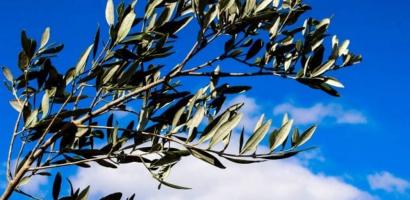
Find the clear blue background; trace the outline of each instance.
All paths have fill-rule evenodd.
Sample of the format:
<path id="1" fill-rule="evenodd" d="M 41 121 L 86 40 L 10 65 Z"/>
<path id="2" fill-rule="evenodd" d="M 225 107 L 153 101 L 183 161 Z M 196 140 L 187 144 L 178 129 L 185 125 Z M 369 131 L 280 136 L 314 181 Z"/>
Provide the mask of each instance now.
<path id="1" fill-rule="evenodd" d="M 364 125 L 341 125 L 323 126 L 311 143 L 320 147 L 326 161 L 314 166 L 313 170 L 335 175 L 348 174 L 354 177 L 351 183 L 362 189 L 371 191 L 366 180 L 367 174 L 385 170 L 410 181 L 409 139 L 410 117 L 410 94 L 409 81 L 410 67 L 409 63 L 410 49 L 410 1 L 402 0 L 388 2 L 380 0 L 339 0 L 317 1 L 306 1 L 314 8 L 308 15 L 320 18 L 333 16 L 330 32 L 336 34 L 342 39 L 351 39 L 351 51 L 363 54 L 364 60 L 359 66 L 343 70 L 336 74 L 345 84 L 347 88 L 341 91 L 342 98 L 334 98 L 318 91 L 314 91 L 293 81 L 286 81 L 270 77 L 257 78 L 251 81 L 254 89 L 247 94 L 266 104 L 270 108 L 289 99 L 293 99 L 303 106 L 310 106 L 318 102 L 342 104 L 363 111 L 369 122 Z M 75 64 L 82 51 L 91 43 L 98 23 L 105 27 L 106 22 L 104 16 L 105 0 L 56 0 L 22 0 L 8 1 L 2 0 L 0 4 L 1 31 L 0 36 L 0 64 L 8 66 L 16 71 L 17 56 L 20 49 L 20 33 L 22 29 L 27 30 L 30 36 L 40 38 L 45 27 L 50 26 L 52 31 L 52 41 L 65 43 L 64 52 L 55 60 L 58 68 L 65 69 Z M 8 101 L 11 97 L 4 87 L 0 87 L 0 138 L 0 162 L 5 161 L 6 151 L 16 114 L 9 106 Z M 398 196 L 380 191 L 371 192 L 384 199 L 410 199 L 406 194 Z M 189 30 L 181 37 L 190 38 Z M 188 42 L 180 46 L 190 46 Z"/>

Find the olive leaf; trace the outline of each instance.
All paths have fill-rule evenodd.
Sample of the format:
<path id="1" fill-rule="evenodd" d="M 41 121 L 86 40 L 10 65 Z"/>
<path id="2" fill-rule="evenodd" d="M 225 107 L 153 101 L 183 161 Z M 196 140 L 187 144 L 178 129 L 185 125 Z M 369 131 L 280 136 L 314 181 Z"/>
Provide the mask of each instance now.
<path id="1" fill-rule="evenodd" d="M 40 46 L 39 48 L 41 49 L 45 47 L 48 42 L 50 38 L 50 29 L 48 26 L 44 31 L 42 36 Z"/>
<path id="2" fill-rule="evenodd" d="M 268 121 L 261 125 L 252 135 L 245 144 L 243 148 L 242 149 L 241 154 L 248 153 L 246 152 L 251 152 L 256 150 L 256 148 L 262 140 L 268 131 L 269 131 L 271 123 L 271 120 L 268 120 Z"/>
<path id="3" fill-rule="evenodd" d="M 2 67 L 2 71 L 4 76 L 8 81 L 13 82 L 14 79 L 12 74 L 10 70 L 6 67 Z"/>
<path id="4" fill-rule="evenodd" d="M 224 139 L 239 123 L 242 118 L 243 114 L 241 113 L 239 113 L 229 119 L 228 121 L 221 125 L 221 126 L 215 133 L 213 137 L 212 135 L 211 141 L 208 148 L 211 148 Z"/>
<path id="5" fill-rule="evenodd" d="M 80 58 L 75 68 L 75 74 L 78 75 L 79 75 L 84 72 L 84 69 L 86 65 L 89 55 L 93 47 L 93 45 L 90 45 L 85 51 Z"/>
<path id="6" fill-rule="evenodd" d="M 115 43 L 118 43 L 124 40 L 127 36 L 130 31 L 136 16 L 137 15 L 133 12 L 135 11 L 130 11 L 125 17 L 122 22 L 119 28 L 117 36 Z"/>
<path id="7" fill-rule="evenodd" d="M 114 24 L 114 17 L 115 19 L 114 12 L 114 5 L 113 0 L 107 0 L 107 3 L 105 13 L 106 20 L 109 26 L 113 26 Z"/>
<path id="8" fill-rule="evenodd" d="M 296 141 L 295 140 L 295 145 L 293 146 L 297 147 L 302 145 L 308 141 L 312 136 L 316 130 L 317 129 L 316 125 L 313 125 L 300 135 Z"/>
<path id="9" fill-rule="evenodd" d="M 288 120 L 276 133 L 276 131 L 272 133 L 273 136 L 271 137 L 270 142 L 270 150 L 273 151 L 284 142 L 289 134 L 293 124 L 293 120 Z"/>
<path id="10" fill-rule="evenodd" d="M 195 157 L 206 162 L 219 168 L 225 169 L 226 168 L 219 160 L 209 153 L 206 152 L 206 151 L 199 149 L 192 148 L 188 148 L 188 149 L 194 157 Z"/>

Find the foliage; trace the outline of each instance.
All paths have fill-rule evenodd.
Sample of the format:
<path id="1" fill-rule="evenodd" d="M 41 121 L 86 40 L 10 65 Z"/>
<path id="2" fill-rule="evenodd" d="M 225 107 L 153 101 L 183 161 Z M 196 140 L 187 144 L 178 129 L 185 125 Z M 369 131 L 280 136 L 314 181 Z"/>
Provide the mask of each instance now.
<path id="1" fill-rule="evenodd" d="M 236 163 L 245 164 L 287 158 L 305 150 L 300 147 L 310 139 L 316 129 L 315 124 L 300 134 L 298 129 L 293 127 L 293 120 L 286 115 L 278 129 L 271 130 L 272 121 L 261 116 L 248 140 L 243 127 L 239 141 L 239 153 L 228 152 L 228 147 L 232 142 L 232 135 L 242 117 L 241 108 L 244 104 L 225 105 L 226 97 L 250 90 L 250 86 L 230 85 L 224 82 L 224 77 L 275 76 L 295 80 L 312 88 L 321 90 L 333 96 L 340 96 L 336 89 L 344 86 L 337 79 L 328 75 L 330 71 L 338 70 L 358 63 L 362 57 L 348 51 L 349 41 L 339 42 L 338 38 L 327 33 L 330 22 L 328 18 L 320 20 L 308 18 L 299 26 L 300 16 L 311 8 L 300 0 L 218 0 L 151 0 L 140 3 L 134 1 L 129 4 L 120 3 L 115 7 L 113 0 L 108 0 L 105 12 L 110 34 L 104 44 L 98 28 L 93 43 L 86 48 L 75 66 L 63 72 L 54 66 L 52 60 L 64 49 L 62 44 L 50 43 L 50 28 L 45 29 L 40 42 L 31 38 L 23 31 L 21 35 L 22 49 L 18 56 L 19 75 L 14 77 L 8 68 L 4 67 L 5 85 L 14 97 L 9 103 L 19 114 L 10 147 L 8 165 L 8 184 L 2 198 L 7 199 L 14 191 L 29 195 L 23 192 L 20 186 L 34 176 L 49 176 L 48 169 L 66 166 L 90 167 L 90 163 L 94 162 L 104 167 L 114 168 L 127 163 L 141 163 L 161 185 L 181 189 L 189 188 L 166 182 L 166 178 L 170 171 L 183 157 L 192 156 L 217 167 L 225 168 L 220 158 Z M 187 28 L 195 30 L 197 41 L 180 62 L 172 63 L 165 59 L 176 53 L 183 54 L 182 50 L 173 46 L 179 39 L 179 31 Z M 189 66 L 189 61 L 217 39 L 224 42 L 224 48 L 220 55 L 197 66 Z M 62 176 L 57 173 L 53 188 L 53 199 L 85 199 L 89 189 L 71 191 L 70 196 L 60 198 Z M 198 78 L 207 76 L 210 83 L 196 91 L 184 90 L 182 77 Z M 249 67 L 244 71 L 229 71 L 222 61 L 231 60 Z M 123 111 L 136 118 L 127 124 L 115 118 L 112 111 Z M 269 143 L 268 152 L 260 152 L 256 149 L 267 136 Z M 146 6 L 142 16 L 135 13 L 135 6 Z M 116 193 L 106 199 L 121 199 L 121 193 Z M 17 161 L 13 171 L 10 163 L 13 158 Z M 15 146 L 16 141 L 20 141 L 18 153 Z M 326 51 L 325 46 L 329 40 L 330 46 Z"/>

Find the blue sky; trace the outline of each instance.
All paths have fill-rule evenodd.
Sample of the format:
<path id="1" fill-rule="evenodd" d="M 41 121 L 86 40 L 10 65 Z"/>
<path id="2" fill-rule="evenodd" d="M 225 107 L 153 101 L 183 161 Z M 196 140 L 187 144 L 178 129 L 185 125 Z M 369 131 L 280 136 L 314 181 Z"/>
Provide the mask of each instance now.
<path id="1" fill-rule="evenodd" d="M 318 18 L 333 17 L 330 32 L 338 35 L 340 39 L 351 39 L 350 51 L 362 54 L 365 60 L 359 65 L 336 72 L 347 88 L 341 90 L 342 98 L 335 98 L 311 89 L 292 81 L 269 77 L 254 78 L 250 84 L 254 87 L 244 98 L 253 101 L 264 112 L 278 121 L 281 117 L 277 114 L 285 110 L 297 116 L 313 111 L 322 117 L 313 119 L 299 119 L 302 126 L 306 122 L 320 122 L 318 132 L 309 144 L 320 147 L 319 155 L 325 159 L 310 162 L 307 168 L 314 173 L 324 173 L 329 176 L 340 177 L 345 182 L 382 199 L 410 199 L 410 188 L 405 187 L 404 191 L 381 189 L 374 189 L 369 182 L 369 174 L 387 178 L 389 174 L 402 181 L 410 181 L 409 139 L 410 109 L 410 84 L 407 76 L 410 72 L 408 57 L 410 53 L 410 22 L 409 1 L 401 0 L 390 3 L 379 0 L 337 0 L 319 1 L 307 0 L 314 9 L 307 14 Z M 27 30 L 30 36 L 40 37 L 45 27 L 51 27 L 53 41 L 65 43 L 65 50 L 55 61 L 58 67 L 66 68 L 75 64 L 80 54 L 91 42 L 98 23 L 102 26 L 106 24 L 104 16 L 105 1 L 62 0 L 58 1 L 41 0 L 34 3 L 30 0 L 19 0 L 17 1 L 0 1 L 0 19 L 2 19 L 2 30 L 0 34 L 0 65 L 6 65 L 16 71 L 17 54 L 20 49 L 20 33 L 22 29 Z M 1 119 L 0 162 L 5 161 L 7 145 L 16 114 L 8 105 L 8 101 L 11 97 L 4 88 L 0 86 L 0 107 Z M 189 38 L 190 32 L 184 30 L 182 37 Z M 181 47 L 190 45 L 188 40 Z M 353 116 L 351 121 L 344 119 Z M 244 78 L 238 81 L 250 81 Z M 218 49 L 214 47 L 209 52 Z"/>

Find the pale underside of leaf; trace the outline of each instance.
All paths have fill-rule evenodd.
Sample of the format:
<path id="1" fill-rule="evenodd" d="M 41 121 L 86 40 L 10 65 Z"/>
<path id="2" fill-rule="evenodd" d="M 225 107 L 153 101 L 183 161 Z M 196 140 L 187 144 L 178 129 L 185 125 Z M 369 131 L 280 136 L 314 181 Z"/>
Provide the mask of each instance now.
<path id="1" fill-rule="evenodd" d="M 331 59 L 328 61 L 320 67 L 319 68 L 319 69 L 312 73 L 313 78 L 314 77 L 318 77 L 317 76 L 321 75 L 330 69 L 335 63 L 335 59 Z"/>
<path id="2" fill-rule="evenodd" d="M 130 11 L 130 13 L 128 13 L 122 22 L 118 31 L 117 40 L 116 38 L 116 43 L 118 43 L 124 40 L 130 31 L 133 23 L 135 19 L 136 15 L 134 12 L 135 11 Z"/>
<path id="3" fill-rule="evenodd" d="M 284 142 L 289 134 L 293 124 L 293 120 L 289 120 L 278 130 L 275 136 L 276 137 L 272 137 L 273 141 L 271 142 L 272 146 L 271 146 L 270 150 L 273 151 Z"/>
<path id="4" fill-rule="evenodd" d="M 248 153 L 246 152 L 251 152 L 256 150 L 256 148 L 263 139 L 268 131 L 269 131 L 271 123 L 271 120 L 268 120 L 268 121 L 258 128 L 246 143 L 243 148 L 241 154 Z"/>
<path id="5" fill-rule="evenodd" d="M 258 12 L 268 7 L 269 5 L 270 3 L 271 5 L 272 0 L 262 0 L 262 1 L 257 7 L 255 11 L 256 12 Z"/>
<path id="6" fill-rule="evenodd" d="M 200 124 L 202 120 L 205 115 L 205 109 L 202 105 L 196 112 L 192 119 L 189 121 L 187 125 L 189 129 L 188 136 L 188 138 L 190 138 L 193 132 L 194 128 L 197 128 Z"/>
<path id="7" fill-rule="evenodd" d="M 303 133 L 302 134 L 298 139 L 295 145 L 297 147 L 302 145 L 306 143 L 313 135 L 317 128 L 315 125 L 314 125 L 309 128 Z"/>
<path id="8" fill-rule="evenodd" d="M 214 136 L 213 136 L 209 145 L 209 148 L 211 148 L 221 141 L 237 126 L 241 119 L 243 114 L 241 113 L 240 113 L 236 115 L 231 119 L 223 124 L 216 132 Z"/>
<path id="9" fill-rule="evenodd" d="M 82 73 L 83 73 L 84 69 L 90 53 L 93 47 L 93 45 L 90 45 L 82 55 L 77 64 L 75 68 L 75 72 L 77 72 L 74 74 L 78 75 Z"/>
<path id="10" fill-rule="evenodd" d="M 45 47 L 49 40 L 50 36 L 50 29 L 48 26 L 43 33 L 42 35 L 40 48 L 41 50 L 44 46 Z"/>
<path id="11" fill-rule="evenodd" d="M 114 5 L 113 0 L 107 0 L 107 3 L 105 13 L 106 20 L 109 26 L 113 26 L 114 24 Z"/>
<path id="12" fill-rule="evenodd" d="M 259 128 L 262 124 L 264 120 L 265 116 L 266 115 L 262 114 L 257 122 L 253 131 L 254 132 L 256 132 L 257 128 L 258 130 Z"/>
<path id="13" fill-rule="evenodd" d="M 41 104 L 42 114 L 42 118 L 45 118 L 47 115 L 49 111 L 49 102 L 50 100 L 48 92 L 45 92 L 43 96 Z"/>
<path id="14" fill-rule="evenodd" d="M 228 120 L 230 116 L 230 112 L 225 112 L 221 117 L 214 127 L 207 133 L 206 133 L 199 139 L 198 144 L 200 144 L 210 139 L 214 136 L 217 131 L 221 126 L 223 124 Z"/>

